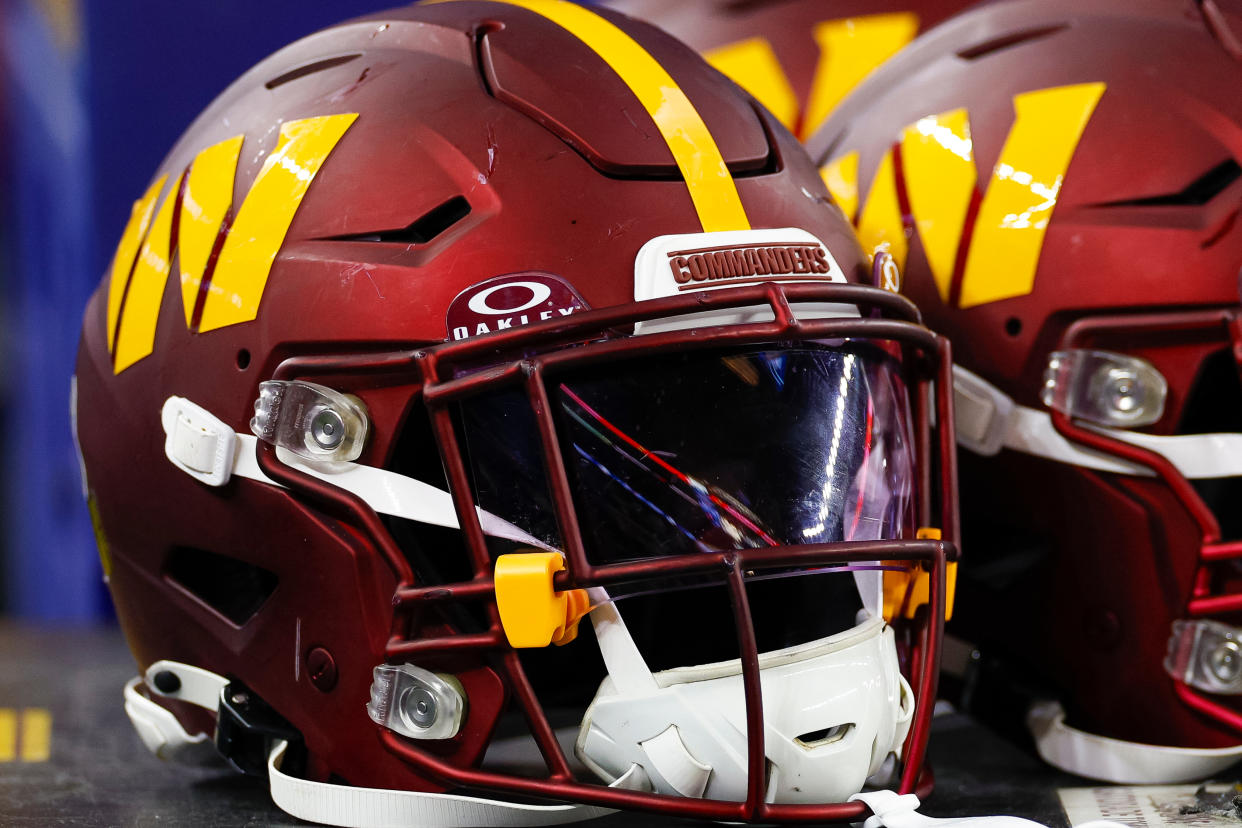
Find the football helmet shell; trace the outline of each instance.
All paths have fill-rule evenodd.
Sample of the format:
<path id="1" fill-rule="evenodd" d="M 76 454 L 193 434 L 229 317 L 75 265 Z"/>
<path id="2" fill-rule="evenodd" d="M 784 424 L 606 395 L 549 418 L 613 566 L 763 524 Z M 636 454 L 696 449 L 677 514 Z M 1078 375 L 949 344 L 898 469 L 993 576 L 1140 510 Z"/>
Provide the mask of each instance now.
<path id="1" fill-rule="evenodd" d="M 699 51 L 715 66 L 762 102 L 788 128 L 803 140 L 810 137 L 855 85 L 920 33 L 971 4 L 972 0 L 836 0 L 767 0 L 741 3 L 730 0 L 701 0 L 673 4 L 652 0 L 612 0 L 604 5 L 657 25 Z"/>
<path id="2" fill-rule="evenodd" d="M 162 163 L 129 219 L 111 270 L 87 308 L 76 375 L 77 428 L 104 566 L 122 627 L 145 678 L 127 689 L 127 708 L 152 749 L 186 746 L 210 732 L 232 762 L 288 786 L 289 756 L 304 760 L 302 791 L 335 776 L 359 788 L 432 793 L 461 788 L 732 820 L 855 818 L 863 805 L 814 799 L 827 790 L 844 799 L 893 752 L 902 752 L 901 790 L 916 789 L 928 728 L 935 683 L 947 561 L 957 554 L 946 342 L 923 327 L 908 300 L 873 286 L 871 266 L 798 143 L 766 113 L 669 35 L 621 16 L 549 0 L 435 3 L 357 19 L 298 41 L 247 72 L 203 112 Z M 687 477 L 664 452 L 647 451 L 676 508 L 711 515 L 690 555 L 628 549 L 601 563 L 598 550 L 619 534 L 591 528 L 576 480 L 603 467 L 577 464 L 557 432 L 594 422 L 581 438 L 639 445 L 621 419 L 551 380 L 597 373 L 606 395 L 637 360 L 677 389 L 656 358 L 678 365 L 707 348 L 726 351 L 712 364 L 752 389 L 769 374 L 783 387 L 847 399 L 856 415 L 814 435 L 833 471 L 847 452 L 873 487 L 822 490 L 819 524 L 794 541 L 770 536 L 732 492 Z M 583 781 L 557 742 L 539 692 L 574 680 L 591 658 L 538 681 L 513 641 L 571 641 L 579 614 L 591 609 L 608 674 L 579 740 L 604 733 L 627 693 L 650 712 L 672 683 L 715 688 L 683 717 L 720 709 L 720 721 L 700 728 L 674 716 L 626 750 L 654 758 L 628 768 L 606 748 L 582 741 L 578 755 L 612 787 Z M 604 591 L 662 578 L 707 576 L 730 595 L 734 661 L 704 666 L 693 646 L 676 664 L 694 675 L 648 671 Z M 863 615 L 838 636 L 760 653 L 747 596 L 751 574 L 815 572 L 832 563 L 867 585 Z M 798 683 L 783 667 L 827 663 L 855 645 L 873 653 L 853 720 L 786 731 L 778 706 L 761 702 Z M 520 710 L 545 765 L 533 776 L 499 771 L 484 761 L 503 711 Z M 534 468 L 547 492 L 529 527 L 485 498 L 525 498 L 509 472 Z M 890 627 L 879 617 L 879 569 L 925 590 Z M 847 490 L 862 508 L 883 493 L 875 529 L 824 532 Z M 898 672 L 894 627 L 910 645 L 912 689 Z M 910 472 L 884 484 L 887 450 L 909 458 Z M 506 472 L 485 467 L 486 439 L 498 435 Z M 539 627 L 516 605 L 560 614 L 559 626 Z M 701 759 L 712 750 L 735 757 L 739 772 Z M 393 718 L 392 692 L 421 702 Z M 693 425 L 711 409 L 655 418 Z M 496 542 L 518 555 L 516 569 L 497 560 Z M 578 419 L 554 422 L 551 401 Z"/>
<path id="3" fill-rule="evenodd" d="M 1077 733 L 1078 755 L 1040 743 L 1046 756 L 1070 770 L 1119 782 L 1201 778 L 1236 759 L 1242 719 L 1236 696 L 1188 684 L 1186 659 L 1211 659 L 1211 646 L 1192 653 L 1178 631 L 1203 631 L 1205 620 L 1234 625 L 1242 596 L 1236 565 L 1239 535 L 1230 494 L 1238 477 L 1238 308 L 1242 237 L 1236 224 L 1240 174 L 1242 106 L 1233 91 L 1242 76 L 1231 5 L 1212 2 L 1012 2 L 983 3 L 936 28 L 867 80 L 807 145 L 867 244 L 884 244 L 905 267 L 905 292 L 921 306 L 930 325 L 953 340 L 959 365 L 959 443 L 964 445 L 962 487 L 967 536 L 980 559 L 964 581 L 959 633 L 1050 681 L 1067 705 L 1067 721 L 1040 716 L 1042 732 Z M 1070 386 L 1095 381 L 1073 363 L 1147 378 L 1154 405 L 1128 423 L 1131 385 L 1113 405 L 1103 384 L 1069 409 Z M 1166 653 L 1183 661 L 1166 669 Z M 1103 401 L 1104 413 L 1082 413 Z"/>

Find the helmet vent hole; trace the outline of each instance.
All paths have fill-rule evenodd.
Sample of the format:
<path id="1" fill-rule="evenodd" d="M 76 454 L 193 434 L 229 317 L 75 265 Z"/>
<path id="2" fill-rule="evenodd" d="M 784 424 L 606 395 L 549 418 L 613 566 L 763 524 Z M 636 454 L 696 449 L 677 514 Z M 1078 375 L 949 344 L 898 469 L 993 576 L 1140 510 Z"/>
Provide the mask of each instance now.
<path id="1" fill-rule="evenodd" d="M 251 355 L 248 349 L 240 349 L 236 356 L 236 364 L 239 370 L 245 370 L 249 367 L 251 359 Z"/>
<path id="2" fill-rule="evenodd" d="M 1016 337 L 1020 335 L 1023 327 L 1022 322 L 1018 317 L 1009 317 L 1005 322 L 1004 327 L 1006 334 L 1012 337 Z"/>
<path id="3" fill-rule="evenodd" d="M 331 241 L 344 241 L 405 244 L 426 244 L 443 233 L 470 214 L 471 206 L 465 197 L 458 195 L 440 204 L 404 228 L 373 231 L 328 237 L 320 240 Z"/>
<path id="4" fill-rule="evenodd" d="M 841 741 L 854 729 L 855 725 L 851 722 L 805 733 L 795 738 L 794 742 L 804 749 L 810 750 Z"/>
<path id="5" fill-rule="evenodd" d="M 266 570 L 239 560 L 203 550 L 186 547 L 177 547 L 170 552 L 165 567 L 165 577 L 192 597 L 239 628 L 252 618 L 275 589 L 278 582 L 276 575 Z"/>
<path id="6" fill-rule="evenodd" d="M 1179 206 L 1201 206 L 1207 204 L 1242 176 L 1242 167 L 1233 158 L 1227 158 L 1185 186 L 1180 192 L 1107 202 L 1094 206 L 1101 207 L 1156 207 Z"/>
<path id="7" fill-rule="evenodd" d="M 323 59 L 297 67 L 266 82 L 265 87 L 270 90 L 274 89 L 291 81 L 350 62 L 361 56 L 360 52 Z"/>
<path id="8" fill-rule="evenodd" d="M 957 53 L 960 58 L 972 61 L 999 51 L 1052 35 L 1070 28 L 1069 24 L 1064 23 L 1011 33 L 962 50 Z"/>

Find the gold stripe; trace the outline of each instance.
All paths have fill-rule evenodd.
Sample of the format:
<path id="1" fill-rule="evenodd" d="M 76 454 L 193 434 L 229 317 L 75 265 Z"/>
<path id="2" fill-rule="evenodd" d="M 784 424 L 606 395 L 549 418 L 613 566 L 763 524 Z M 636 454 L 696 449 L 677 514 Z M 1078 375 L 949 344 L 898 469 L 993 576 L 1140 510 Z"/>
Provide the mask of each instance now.
<path id="1" fill-rule="evenodd" d="M 17 728 L 17 717 L 15 711 L 11 709 L 0 709 L 0 762 L 6 762 L 13 761 L 16 756 Z"/>
<path id="2" fill-rule="evenodd" d="M 21 726 L 21 761 L 26 762 L 46 762 L 50 756 L 50 749 L 52 722 L 52 716 L 48 710 L 40 708 L 28 708 L 23 711 Z"/>
<path id="3" fill-rule="evenodd" d="M 343 113 L 284 122 L 281 126 L 277 147 L 267 158 L 236 213 L 236 217 L 222 246 L 204 303 L 198 330 L 203 332 L 254 320 L 271 270 L 295 215 L 315 176 L 346 131 L 358 117 L 358 113 Z"/>
<path id="4" fill-rule="evenodd" d="M 113 347 L 122 303 L 140 245 L 147 232 L 156 201 L 167 180 L 167 174 L 158 179 L 132 207 L 131 214 L 115 252 L 110 274 L 107 314 L 107 340 L 110 351 Z"/>
<path id="5" fill-rule="evenodd" d="M 1056 205 L 1063 179 L 1087 124 L 1107 85 L 1097 82 L 1049 88 L 1016 95 L 1013 100 L 1015 118 L 979 208 L 962 279 L 959 306 L 965 308 L 1029 294 L 1033 289 L 1044 237 Z"/>
<path id="6" fill-rule="evenodd" d="M 791 131 L 796 128 L 799 111 L 799 102 L 786 74 L 770 43 L 762 37 L 753 37 L 703 52 L 703 56 L 713 67 L 733 80 L 765 106 Z"/>
<path id="7" fill-rule="evenodd" d="M 537 13 L 567 30 L 599 55 L 634 93 L 652 118 L 670 150 L 684 178 L 704 231 L 747 230 L 750 226 L 733 179 L 715 142 L 698 112 L 668 72 L 634 40 L 613 24 L 585 8 L 563 0 L 497 0 Z"/>
<path id="8" fill-rule="evenodd" d="M 804 139 L 812 135 L 850 91 L 863 81 L 868 75 L 908 43 L 918 33 L 919 17 L 909 11 L 823 21 L 813 27 L 812 34 L 820 50 L 820 59 L 817 65 L 799 137 Z"/>
<path id="9" fill-rule="evenodd" d="M 151 223 L 134 265 L 125 302 L 125 311 L 116 334 L 114 346 L 114 372 L 118 374 L 126 368 L 150 354 L 153 350 L 157 322 L 170 267 L 171 252 L 170 247 L 172 221 L 177 198 L 175 181 Z"/>

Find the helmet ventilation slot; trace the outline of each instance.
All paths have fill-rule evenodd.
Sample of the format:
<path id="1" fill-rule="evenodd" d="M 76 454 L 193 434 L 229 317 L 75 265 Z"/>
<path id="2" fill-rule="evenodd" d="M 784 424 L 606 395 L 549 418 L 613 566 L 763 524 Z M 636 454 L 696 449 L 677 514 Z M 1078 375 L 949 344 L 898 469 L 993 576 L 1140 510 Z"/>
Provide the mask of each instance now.
<path id="1" fill-rule="evenodd" d="M 1099 207 L 1150 207 L 1173 206 L 1201 206 L 1206 204 L 1226 189 L 1242 175 L 1242 167 L 1232 158 L 1228 158 L 1201 175 L 1179 192 L 1175 193 L 1109 202 L 1095 205 Z"/>
<path id="2" fill-rule="evenodd" d="M 972 61 L 999 51 L 1052 35 L 1070 28 L 1069 24 L 1059 24 L 1011 33 L 962 50 L 957 53 L 958 57 Z"/>
<path id="3" fill-rule="evenodd" d="M 316 61 L 290 70 L 268 81 L 264 85 L 266 89 L 271 90 L 297 79 L 347 63 L 361 57 L 360 53 L 341 55 Z"/>
<path id="4" fill-rule="evenodd" d="M 794 739 L 795 743 L 804 749 L 811 750 L 830 744 L 838 742 L 845 738 L 856 726 L 852 723 L 846 723 L 802 734 Z"/>
<path id="5" fill-rule="evenodd" d="M 470 214 L 471 206 L 465 197 L 459 195 L 451 198 L 429 211 L 404 228 L 363 232 L 322 238 L 321 241 L 345 241 L 404 244 L 426 244 L 443 233 Z"/>
<path id="6" fill-rule="evenodd" d="M 170 552 L 165 565 L 165 577 L 183 589 L 194 598 L 235 625 L 242 626 L 253 617 L 277 586 L 278 577 L 269 571 L 236 559 L 203 550 L 187 547 L 176 547 Z"/>

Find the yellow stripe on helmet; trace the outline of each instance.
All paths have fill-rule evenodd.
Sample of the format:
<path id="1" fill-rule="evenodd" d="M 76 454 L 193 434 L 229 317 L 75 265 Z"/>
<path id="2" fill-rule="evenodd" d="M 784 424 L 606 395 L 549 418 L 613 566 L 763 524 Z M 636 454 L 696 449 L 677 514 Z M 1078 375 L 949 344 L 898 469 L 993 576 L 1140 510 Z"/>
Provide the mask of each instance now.
<path id="1" fill-rule="evenodd" d="M 632 38 L 612 23 L 587 9 L 565 0 L 497 0 L 538 14 L 564 28 L 597 53 L 634 93 L 652 118 L 670 150 L 684 178 L 704 231 L 747 230 L 750 226 L 733 179 L 713 138 L 698 112 L 668 72 Z"/>

